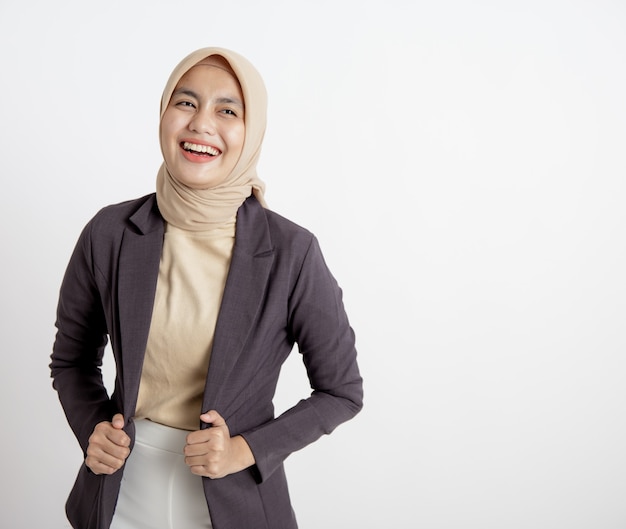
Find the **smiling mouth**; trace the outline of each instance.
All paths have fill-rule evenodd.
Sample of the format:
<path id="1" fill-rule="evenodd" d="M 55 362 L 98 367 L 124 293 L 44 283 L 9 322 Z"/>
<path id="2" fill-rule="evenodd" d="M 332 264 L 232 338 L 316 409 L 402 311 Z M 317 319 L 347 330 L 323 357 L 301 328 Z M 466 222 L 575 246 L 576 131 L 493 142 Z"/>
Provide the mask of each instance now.
<path id="1" fill-rule="evenodd" d="M 201 145 L 185 141 L 181 143 L 181 147 L 186 151 L 194 154 L 210 156 L 216 156 L 220 154 L 219 150 L 213 147 L 205 145 Z"/>

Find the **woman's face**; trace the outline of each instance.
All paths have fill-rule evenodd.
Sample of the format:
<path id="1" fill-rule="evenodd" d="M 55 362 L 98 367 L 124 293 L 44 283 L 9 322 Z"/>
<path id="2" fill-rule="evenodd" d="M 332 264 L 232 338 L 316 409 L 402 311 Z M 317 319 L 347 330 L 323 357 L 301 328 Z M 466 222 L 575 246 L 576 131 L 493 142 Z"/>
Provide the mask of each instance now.
<path id="1" fill-rule="evenodd" d="M 221 57 L 209 57 L 188 70 L 179 81 L 161 120 L 161 144 L 166 164 L 172 176 L 185 185 L 197 189 L 205 189 L 212 188 L 222 183 L 236 165 L 243 147 L 245 132 L 243 95 L 238 82 L 227 63 Z"/>

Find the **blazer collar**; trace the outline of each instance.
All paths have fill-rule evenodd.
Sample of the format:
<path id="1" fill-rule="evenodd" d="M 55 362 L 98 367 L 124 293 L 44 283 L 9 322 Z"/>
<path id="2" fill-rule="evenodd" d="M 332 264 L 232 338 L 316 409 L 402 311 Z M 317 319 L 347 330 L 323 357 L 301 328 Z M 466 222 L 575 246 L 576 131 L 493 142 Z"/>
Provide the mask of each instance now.
<path id="1" fill-rule="evenodd" d="M 225 383 L 231 375 L 243 351 L 251 330 L 257 321 L 274 261 L 274 252 L 267 217 L 264 209 L 253 195 L 244 202 L 237 214 L 236 237 L 231 262 L 216 326 L 203 402 L 203 412 L 216 408 L 226 419 L 230 413 L 228 406 L 233 403 L 232 390 Z"/>
<path id="2" fill-rule="evenodd" d="M 231 262 L 216 326 L 203 403 L 203 412 L 215 408 L 228 415 L 228 404 L 233 401 L 227 397 L 228 391 L 224 384 L 232 372 L 243 349 L 261 306 L 274 260 L 274 252 L 266 213 L 263 207 L 254 196 L 250 196 L 238 210 L 235 241 Z M 131 227 L 125 231 L 120 252 L 118 290 L 121 348 L 123 352 L 123 360 L 118 366 L 123 383 L 125 415 L 134 413 L 151 320 L 163 242 L 164 221 L 158 210 L 156 199 L 152 194 L 129 218 Z"/>
<path id="3" fill-rule="evenodd" d="M 165 223 L 157 208 L 155 195 L 150 195 L 129 218 L 129 227 L 125 230 L 121 244 L 119 260 L 118 297 L 120 340 L 123 361 L 117 363 L 118 375 L 123 381 L 122 387 L 124 395 L 124 416 L 134 413 L 147 341 L 151 320 L 162 249 Z"/>
<path id="4" fill-rule="evenodd" d="M 164 219 L 159 213 L 155 194 L 147 195 L 147 198 L 139 208 L 129 218 L 130 223 L 134 225 L 138 229 L 140 234 L 145 235 L 156 230 L 160 230 L 162 232 L 164 228 Z"/>
<path id="5" fill-rule="evenodd" d="M 236 236 L 234 251 L 244 253 L 251 256 L 258 256 L 273 250 L 267 218 L 264 208 L 258 201 L 253 194 L 245 200 L 237 213 Z"/>

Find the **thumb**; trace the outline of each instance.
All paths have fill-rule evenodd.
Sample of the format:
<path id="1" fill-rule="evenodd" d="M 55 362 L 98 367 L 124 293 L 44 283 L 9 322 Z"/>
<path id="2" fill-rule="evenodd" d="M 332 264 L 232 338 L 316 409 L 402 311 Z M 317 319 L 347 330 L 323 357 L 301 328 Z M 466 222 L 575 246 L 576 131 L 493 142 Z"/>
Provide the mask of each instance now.
<path id="1" fill-rule="evenodd" d="M 209 424 L 213 427 L 222 427 L 226 426 L 226 423 L 222 416 L 215 410 L 211 410 L 207 412 L 200 415 L 200 419 L 205 423 Z"/>
<path id="2" fill-rule="evenodd" d="M 119 413 L 118 413 L 113 416 L 113 418 L 111 422 L 114 428 L 119 429 L 123 429 L 125 422 L 123 415 Z"/>

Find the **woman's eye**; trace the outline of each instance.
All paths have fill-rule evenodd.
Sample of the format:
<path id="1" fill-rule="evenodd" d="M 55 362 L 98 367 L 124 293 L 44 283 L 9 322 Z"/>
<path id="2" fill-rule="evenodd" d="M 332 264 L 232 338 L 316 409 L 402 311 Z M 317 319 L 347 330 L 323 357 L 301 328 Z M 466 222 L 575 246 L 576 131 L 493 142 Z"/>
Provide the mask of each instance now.
<path id="1" fill-rule="evenodd" d="M 181 101 L 177 103 L 177 106 L 179 106 L 191 108 L 195 108 L 195 106 L 192 102 L 188 101 Z"/>
<path id="2" fill-rule="evenodd" d="M 236 112 L 231 109 L 222 109 L 221 112 L 228 115 L 237 116 Z"/>

